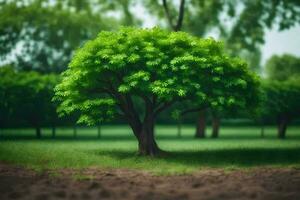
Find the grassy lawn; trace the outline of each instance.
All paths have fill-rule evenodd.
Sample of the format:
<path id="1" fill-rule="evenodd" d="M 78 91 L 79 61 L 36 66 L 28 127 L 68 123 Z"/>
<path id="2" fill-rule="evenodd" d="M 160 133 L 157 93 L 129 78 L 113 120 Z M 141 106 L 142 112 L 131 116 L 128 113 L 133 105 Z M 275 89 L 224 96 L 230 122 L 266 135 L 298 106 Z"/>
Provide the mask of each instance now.
<path id="1" fill-rule="evenodd" d="M 177 139 L 175 126 L 157 126 L 156 131 L 158 143 L 162 149 L 170 152 L 167 156 L 159 158 L 148 158 L 136 156 L 137 143 L 130 130 L 127 126 L 102 126 L 102 137 L 97 140 L 97 132 L 96 128 L 79 128 L 77 131 L 78 137 L 74 140 L 72 129 L 67 129 L 61 128 L 57 129 L 57 139 L 51 139 L 51 134 L 49 129 L 43 129 L 42 133 L 43 138 L 39 140 L 34 138 L 34 131 L 31 129 L 13 130 L 1 130 L 0 149 L 0 161 L 21 165 L 39 170 L 50 168 L 75 168 L 94 167 L 139 169 L 148 170 L 158 174 L 185 173 L 204 168 L 221 168 L 225 169 L 246 168 L 258 166 L 277 167 L 300 167 L 300 127 L 289 127 L 286 140 L 277 140 L 275 127 L 267 127 L 265 131 L 265 138 L 260 138 L 260 129 L 257 127 L 225 127 L 221 129 L 220 138 L 216 139 L 207 138 L 205 139 L 193 139 L 194 126 L 184 126 L 182 132 L 182 137 Z"/>

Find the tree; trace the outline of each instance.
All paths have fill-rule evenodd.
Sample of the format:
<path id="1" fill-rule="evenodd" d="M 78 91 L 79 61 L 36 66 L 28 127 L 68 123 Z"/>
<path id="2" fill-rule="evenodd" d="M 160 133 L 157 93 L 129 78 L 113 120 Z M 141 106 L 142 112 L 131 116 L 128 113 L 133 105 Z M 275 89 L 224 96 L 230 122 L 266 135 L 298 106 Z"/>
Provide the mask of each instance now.
<path id="1" fill-rule="evenodd" d="M 266 73 L 267 77 L 263 85 L 264 96 L 264 100 L 261 106 L 261 121 L 267 118 L 276 119 L 278 126 L 278 138 L 284 138 L 286 134 L 287 125 L 294 117 L 299 116 L 300 106 L 299 101 L 300 103 L 300 89 L 300 59 L 291 55 L 285 54 L 281 56 L 274 55 L 267 61 L 266 66 Z"/>
<path id="2" fill-rule="evenodd" d="M 90 125 L 96 124 L 119 115 L 126 119 L 131 127 L 139 145 L 139 153 L 143 155 L 156 155 L 161 152 L 155 140 L 154 131 L 155 120 L 158 114 L 175 103 L 186 101 L 197 102 L 208 105 L 229 104 L 240 100 L 235 98 L 234 93 L 243 93 L 249 97 L 256 94 L 247 93 L 249 87 L 256 85 L 257 81 L 253 74 L 249 72 L 244 62 L 237 59 L 231 59 L 224 54 L 221 44 L 211 39 L 201 39 L 182 32 L 169 33 L 158 28 L 146 29 L 123 28 L 117 32 L 101 32 L 96 39 L 88 42 L 76 52 L 68 68 L 63 74 L 63 81 L 55 88 L 55 99 L 61 102 L 58 111 L 64 115 L 79 110 L 81 115 L 78 121 Z M 137 112 L 133 102 L 134 98 L 142 99 L 143 103 L 143 112 Z M 196 107 L 192 109 L 202 109 Z"/>
<path id="3" fill-rule="evenodd" d="M 0 123 L 7 126 L 33 126 L 36 130 L 36 135 L 39 139 L 41 136 L 41 126 L 46 124 L 55 127 L 58 117 L 57 117 L 55 105 L 51 101 L 54 92 L 53 90 L 54 86 L 58 81 L 58 76 L 53 74 L 45 75 L 41 75 L 36 72 L 17 72 L 10 67 L 0 67 L 0 73 L 1 77 L 0 84 L 0 98 L 1 102 L 0 107 Z"/>
<path id="4" fill-rule="evenodd" d="M 278 134 L 278 138 L 285 138 L 288 124 L 296 117 L 299 116 L 300 110 L 300 78 L 299 76 L 284 81 L 270 80 L 263 82 L 263 89 L 265 96 L 262 106 L 263 111 L 262 113 L 262 117 L 266 118 L 266 117 L 277 120 Z"/>
<path id="5" fill-rule="evenodd" d="M 90 38 L 95 37 L 100 30 L 110 30 L 114 28 L 118 20 L 101 15 L 102 12 L 97 12 L 96 7 L 89 3 L 76 0 L 56 1 L 47 0 L 43 1 L 39 0 L 19 1 L 13 0 L 5 2 L 0 5 L 0 61 L 11 62 L 17 69 L 29 71 L 33 70 L 44 73 L 59 72 L 65 70 L 69 62 L 74 49 L 79 46 L 85 41 Z"/>
<path id="6" fill-rule="evenodd" d="M 293 76 L 299 76 L 300 74 L 300 58 L 298 58 L 292 55 L 286 54 L 285 54 L 281 56 L 275 55 L 273 56 L 267 61 L 265 69 L 266 69 L 267 78 L 271 80 L 285 81 Z"/>

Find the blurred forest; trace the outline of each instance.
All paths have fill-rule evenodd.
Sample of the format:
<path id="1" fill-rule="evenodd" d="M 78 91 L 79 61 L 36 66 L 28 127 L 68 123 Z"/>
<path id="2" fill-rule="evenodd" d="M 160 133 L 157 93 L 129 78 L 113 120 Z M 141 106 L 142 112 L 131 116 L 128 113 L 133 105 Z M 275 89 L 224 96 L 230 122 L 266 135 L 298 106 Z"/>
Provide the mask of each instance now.
<path id="1" fill-rule="evenodd" d="M 299 123 L 300 103 L 300 59 L 292 55 L 273 55 L 263 67 L 261 63 L 261 49 L 265 42 L 265 35 L 267 30 L 274 29 L 281 31 L 286 30 L 300 23 L 300 0 L 243 0 L 209 0 L 205 1 L 193 0 L 180 0 L 176 1 L 166 0 L 63 0 L 0 0 L 0 66 L 0 120 L 0 127 L 35 127 L 38 135 L 41 127 L 53 127 L 54 132 L 56 126 L 74 126 L 77 116 L 59 118 L 56 112 L 56 105 L 52 100 L 54 87 L 60 80 L 60 73 L 66 69 L 74 52 L 88 40 L 94 38 L 101 31 L 112 31 L 117 30 L 122 26 L 146 27 L 145 17 L 151 19 L 158 26 L 171 31 L 184 31 L 199 37 L 207 37 L 212 36 L 216 39 L 223 41 L 226 50 L 229 55 L 242 57 L 248 64 L 251 70 L 261 76 L 261 101 L 259 109 L 217 110 L 207 109 L 199 112 L 178 116 L 177 110 L 185 105 L 175 105 L 160 115 L 157 119 L 158 123 L 190 123 L 197 124 L 198 135 L 205 134 L 205 124 L 210 122 L 214 125 L 217 137 L 219 124 L 247 125 L 278 124 L 279 133 L 284 134 L 288 123 Z M 113 123 L 126 123 L 120 119 L 116 119 Z M 140 106 L 137 100 L 136 107 Z"/>

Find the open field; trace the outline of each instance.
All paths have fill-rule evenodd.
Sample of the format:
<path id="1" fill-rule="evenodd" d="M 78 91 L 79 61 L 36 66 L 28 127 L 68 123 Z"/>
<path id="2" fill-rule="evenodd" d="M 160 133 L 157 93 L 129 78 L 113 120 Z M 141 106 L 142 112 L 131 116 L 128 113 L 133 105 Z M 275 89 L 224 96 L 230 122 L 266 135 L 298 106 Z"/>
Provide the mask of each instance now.
<path id="1" fill-rule="evenodd" d="M 101 130 L 101 138 L 97 139 L 97 130 L 94 128 L 78 128 L 77 133 L 77 139 L 73 138 L 73 129 L 57 128 L 57 139 L 51 139 L 51 134 L 49 129 L 43 129 L 42 134 L 42 139 L 36 139 L 32 129 L 12 130 L 1 130 L 0 153 L 0 161 L 2 162 L 15 164 L 39 170 L 44 169 L 77 168 L 95 167 L 106 168 L 133 169 L 143 169 L 158 174 L 180 174 L 194 171 L 205 168 L 215 168 L 230 169 L 256 167 L 300 167 L 300 127 L 289 127 L 286 139 L 282 140 L 277 139 L 275 127 L 267 127 L 265 131 L 265 138 L 260 138 L 260 129 L 257 127 L 224 127 L 220 133 L 220 138 L 216 139 L 207 138 L 205 139 L 193 139 L 194 126 L 184 126 L 182 132 L 182 137 L 178 139 L 175 126 L 157 126 L 156 131 L 159 146 L 170 153 L 163 157 L 154 159 L 136 156 L 137 143 L 131 133 L 130 129 L 126 126 L 103 126 Z"/>

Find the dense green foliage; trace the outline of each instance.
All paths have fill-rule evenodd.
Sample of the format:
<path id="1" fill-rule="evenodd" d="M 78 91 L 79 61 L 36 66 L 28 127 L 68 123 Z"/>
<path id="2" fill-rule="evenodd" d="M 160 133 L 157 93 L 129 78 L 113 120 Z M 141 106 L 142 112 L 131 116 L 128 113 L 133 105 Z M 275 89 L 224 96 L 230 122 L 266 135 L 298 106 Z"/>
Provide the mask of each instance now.
<path id="1" fill-rule="evenodd" d="M 43 125 L 54 125 L 58 119 L 55 106 L 51 101 L 54 91 L 53 92 L 54 85 L 58 83 L 58 76 L 53 74 L 45 75 L 41 75 L 36 72 L 17 72 L 10 67 L 1 67 L 0 70 L 0 109 L 0 127 L 23 126 L 39 127 Z"/>
<path id="2" fill-rule="evenodd" d="M 284 138 L 288 123 L 290 123 L 294 118 L 299 117 L 300 109 L 300 59 L 290 55 L 285 55 L 281 56 L 274 56 L 268 60 L 266 65 L 267 75 L 267 79 L 263 81 L 263 88 L 264 96 L 263 100 L 261 104 L 261 111 L 263 121 L 272 119 L 277 122 L 278 126 L 278 137 Z"/>
<path id="3" fill-rule="evenodd" d="M 300 110 L 300 80 L 299 78 L 297 79 L 291 79 L 287 81 L 284 82 L 274 81 L 267 82 L 263 84 L 266 95 L 267 102 L 265 103 L 264 107 L 267 111 L 264 111 L 270 115 L 276 116 L 280 115 L 285 114 L 289 115 L 291 117 L 295 116 L 299 116 Z"/>
<path id="4" fill-rule="evenodd" d="M 64 78 L 61 84 L 57 86 L 56 93 L 57 99 L 62 101 L 60 108 L 63 112 L 69 113 L 78 110 L 82 113 L 79 121 L 91 124 L 108 119 L 122 112 L 126 115 L 125 105 L 128 98 L 138 97 L 153 104 L 153 109 L 160 110 L 161 106 L 189 100 L 194 108 L 210 106 L 215 107 L 237 105 L 244 106 L 247 102 L 254 105 L 257 103 L 256 92 L 259 80 L 248 70 L 245 63 L 238 59 L 231 59 L 224 54 L 221 44 L 211 39 L 199 39 L 182 32 L 174 33 L 169 33 L 158 28 L 141 30 L 141 29 L 124 28 L 117 32 L 101 32 L 96 39 L 89 42 L 81 49 L 77 51 L 67 71 L 63 73 Z"/>
<path id="5" fill-rule="evenodd" d="M 300 76 L 300 58 L 287 54 L 285 54 L 281 56 L 273 55 L 267 62 L 265 68 L 266 68 L 267 78 L 271 80 L 284 81 L 288 79 L 292 78 L 296 76 Z"/>
<path id="6" fill-rule="evenodd" d="M 285 131 L 289 122 L 299 116 L 300 110 L 300 78 L 295 78 L 284 81 L 278 81 L 274 80 L 270 81 L 265 81 L 263 85 L 264 97 L 262 104 L 262 112 L 263 118 L 268 120 L 272 119 L 277 122 L 278 126 L 278 137 L 285 137 Z"/>
<path id="7" fill-rule="evenodd" d="M 75 49 L 88 39 L 95 36 L 101 30 L 105 30 L 113 28 L 116 23 L 111 19 L 104 16 L 100 15 L 101 12 L 94 13 L 92 5 L 88 3 L 80 3 L 80 1 L 50 1 L 30 0 L 28 1 L 8 1 L 0 4 L 0 60 L 13 62 L 18 69 L 27 70 L 35 70 L 46 73 L 55 72 L 60 72 L 64 70 L 69 62 L 73 51 Z"/>
<path id="8" fill-rule="evenodd" d="M 215 139 L 195 140 L 193 136 L 194 132 L 194 126 L 182 126 L 182 138 L 176 138 L 176 126 L 158 126 L 156 130 L 159 145 L 168 151 L 172 151 L 167 156 L 154 159 L 144 157 L 136 156 L 136 142 L 129 127 L 125 126 L 104 126 L 102 129 L 102 135 L 101 139 L 97 139 L 97 132 L 96 128 L 78 129 L 78 139 L 73 139 L 73 134 L 71 129 L 61 128 L 57 129 L 57 137 L 55 140 L 51 139 L 51 130 L 47 129 L 43 129 L 43 136 L 42 140 L 35 140 L 33 129 L 17 130 L 6 129 L 1 132 L 5 139 L 0 140 L 0 161 L 21 165 L 39 170 L 48 169 L 72 168 L 81 169 L 90 167 L 111 168 L 139 169 L 145 170 L 159 174 L 172 174 L 185 173 L 207 168 L 232 169 L 236 169 L 256 167 L 299 167 L 300 159 L 299 127 L 291 127 L 288 131 L 287 137 L 285 141 L 276 140 L 276 127 L 266 127 L 265 132 L 265 138 L 260 138 L 260 127 L 225 127 L 221 128 L 220 138 L 216 140 Z"/>

